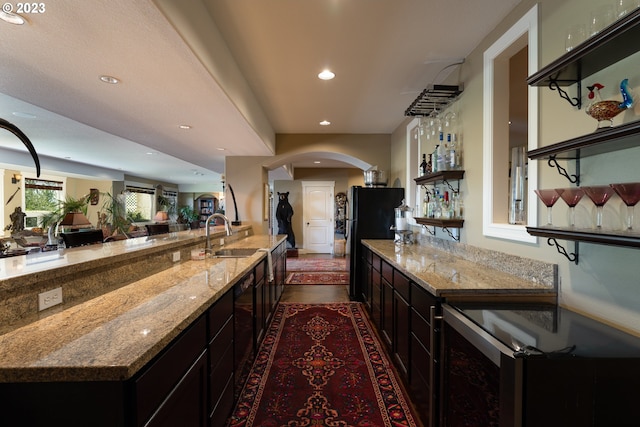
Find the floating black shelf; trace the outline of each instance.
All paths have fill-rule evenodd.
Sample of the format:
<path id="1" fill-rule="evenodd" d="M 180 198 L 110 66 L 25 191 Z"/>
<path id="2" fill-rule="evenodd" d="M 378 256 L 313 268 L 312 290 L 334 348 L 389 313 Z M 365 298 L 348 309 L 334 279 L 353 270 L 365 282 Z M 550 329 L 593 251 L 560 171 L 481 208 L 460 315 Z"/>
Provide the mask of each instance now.
<path id="1" fill-rule="evenodd" d="M 421 217 L 417 217 L 413 219 L 415 219 L 418 224 L 422 225 L 439 227 L 444 228 L 462 228 L 464 223 L 464 219 L 451 219 L 433 218 Z"/>
<path id="2" fill-rule="evenodd" d="M 464 170 L 448 170 L 444 171 L 441 171 L 429 174 L 413 179 L 418 185 L 422 185 L 444 181 L 460 179 L 464 178 Z"/>
<path id="3" fill-rule="evenodd" d="M 534 86 L 547 86 L 554 82 L 561 86 L 568 86 L 580 81 L 605 68 L 637 52 L 640 38 L 640 8 L 618 20 L 602 31 L 584 42 L 529 77 L 527 83 Z"/>
<path id="4" fill-rule="evenodd" d="M 567 240 L 572 241 L 579 241 L 597 244 L 618 246 L 640 248 L 640 232 L 617 233 L 611 230 L 606 230 L 600 231 L 592 229 L 580 229 L 553 227 L 527 227 L 527 231 L 534 236 Z"/>
<path id="5" fill-rule="evenodd" d="M 558 159 L 574 159 L 597 155 L 619 150 L 640 146 L 640 121 L 635 121 L 609 128 L 605 128 L 586 135 L 581 136 L 554 144 L 529 151 L 527 154 L 530 159 L 535 160 L 555 157 Z"/>

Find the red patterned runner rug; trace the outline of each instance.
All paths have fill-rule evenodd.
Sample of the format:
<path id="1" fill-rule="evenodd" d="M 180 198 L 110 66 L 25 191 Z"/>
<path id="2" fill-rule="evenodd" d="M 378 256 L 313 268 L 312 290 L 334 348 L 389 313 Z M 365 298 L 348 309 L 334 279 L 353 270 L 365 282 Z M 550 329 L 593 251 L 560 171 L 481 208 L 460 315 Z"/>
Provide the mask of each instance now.
<path id="1" fill-rule="evenodd" d="M 289 274 L 285 282 L 286 284 L 293 285 L 349 285 L 349 273 L 345 272 L 294 272 Z"/>
<path id="2" fill-rule="evenodd" d="M 311 304 L 281 303 L 278 307 L 228 425 L 232 427 L 275 426 L 295 427 L 304 426 L 358 426 L 381 427 L 417 426 L 407 399 L 404 395 L 393 370 L 359 303 Z"/>
<path id="3" fill-rule="evenodd" d="M 319 272 L 342 271 L 347 271 L 346 258 L 314 258 L 287 258 L 286 263 L 286 268 L 288 272 L 300 271 L 307 272 L 313 272 L 311 271 Z"/>

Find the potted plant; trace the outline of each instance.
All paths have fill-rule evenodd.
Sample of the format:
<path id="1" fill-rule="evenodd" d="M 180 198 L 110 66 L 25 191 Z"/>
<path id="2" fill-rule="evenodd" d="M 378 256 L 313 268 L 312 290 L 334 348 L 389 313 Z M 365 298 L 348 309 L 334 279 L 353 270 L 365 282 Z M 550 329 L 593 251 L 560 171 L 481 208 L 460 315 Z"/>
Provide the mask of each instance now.
<path id="1" fill-rule="evenodd" d="M 197 229 L 200 225 L 199 216 L 192 206 L 186 205 L 179 208 L 179 220 L 181 223 L 190 224 L 190 229 Z"/>
<path id="2" fill-rule="evenodd" d="M 125 204 L 123 200 L 120 200 L 121 196 L 114 196 L 107 192 L 103 194 L 104 196 L 104 201 L 99 215 L 100 217 L 100 221 L 105 237 L 122 235 L 126 238 L 132 222 L 126 210 Z"/>
<path id="3" fill-rule="evenodd" d="M 89 201 L 91 196 L 89 194 L 77 199 L 69 196 L 63 201 L 59 203 L 58 209 L 42 215 L 40 219 L 41 225 L 43 229 L 47 229 L 53 225 L 54 226 L 61 221 L 69 213 L 82 213 L 86 216 Z"/>

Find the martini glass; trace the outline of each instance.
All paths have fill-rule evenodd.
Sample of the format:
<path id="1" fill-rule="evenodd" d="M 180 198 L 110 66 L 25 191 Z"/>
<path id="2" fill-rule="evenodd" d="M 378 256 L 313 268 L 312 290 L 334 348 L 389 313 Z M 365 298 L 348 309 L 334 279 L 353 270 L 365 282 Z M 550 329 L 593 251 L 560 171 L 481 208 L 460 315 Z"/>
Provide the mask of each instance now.
<path id="1" fill-rule="evenodd" d="M 552 225 L 552 208 L 555 203 L 559 198 L 559 194 L 553 189 L 544 189 L 542 190 L 534 190 L 537 195 L 547 208 L 547 225 Z"/>
<path id="2" fill-rule="evenodd" d="M 582 187 L 585 193 L 593 202 L 596 206 L 596 226 L 599 230 L 602 226 L 603 207 L 614 193 L 613 187 L 609 186 L 593 186 L 591 187 Z"/>
<path id="3" fill-rule="evenodd" d="M 610 184 L 610 185 L 627 206 L 627 230 L 632 230 L 632 228 L 634 217 L 634 207 L 640 200 L 640 183 L 620 183 L 618 184 Z"/>
<path id="4" fill-rule="evenodd" d="M 575 227 L 575 207 L 585 194 L 581 188 L 574 187 L 572 188 L 560 188 L 555 190 L 568 206 L 570 211 L 570 227 Z"/>

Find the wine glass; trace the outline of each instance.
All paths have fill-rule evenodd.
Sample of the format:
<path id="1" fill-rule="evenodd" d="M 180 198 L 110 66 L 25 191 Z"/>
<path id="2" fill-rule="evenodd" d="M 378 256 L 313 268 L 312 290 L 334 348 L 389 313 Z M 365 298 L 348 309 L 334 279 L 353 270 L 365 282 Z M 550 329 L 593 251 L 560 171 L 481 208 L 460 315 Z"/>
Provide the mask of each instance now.
<path id="1" fill-rule="evenodd" d="M 552 225 L 552 207 L 559 198 L 559 194 L 553 189 L 544 189 L 540 190 L 534 190 L 537 195 L 547 208 L 547 225 Z"/>
<path id="2" fill-rule="evenodd" d="M 596 226 L 599 230 L 602 226 L 603 207 L 614 193 L 613 187 L 609 186 L 592 186 L 590 187 L 582 187 L 585 193 L 593 202 L 596 206 Z"/>
<path id="3" fill-rule="evenodd" d="M 632 230 L 633 221 L 634 217 L 634 207 L 640 200 L 640 183 L 619 183 L 617 184 L 610 184 L 610 185 L 627 206 L 627 230 Z"/>
<path id="4" fill-rule="evenodd" d="M 571 188 L 559 188 L 555 190 L 568 206 L 570 211 L 570 226 L 573 227 L 575 226 L 575 207 L 585 194 L 581 188 L 573 187 Z"/>

